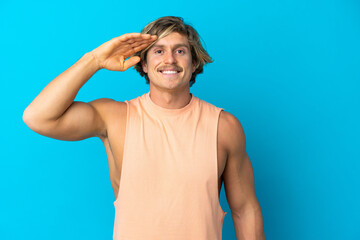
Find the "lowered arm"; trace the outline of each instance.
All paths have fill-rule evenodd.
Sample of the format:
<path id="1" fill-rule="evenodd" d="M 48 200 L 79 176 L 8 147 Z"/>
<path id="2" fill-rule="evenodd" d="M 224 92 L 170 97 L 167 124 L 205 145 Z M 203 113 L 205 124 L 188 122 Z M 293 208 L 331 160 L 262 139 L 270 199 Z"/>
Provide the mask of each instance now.
<path id="1" fill-rule="evenodd" d="M 261 209 L 255 194 L 253 169 L 249 158 L 246 152 L 245 134 L 240 123 L 236 117 L 224 110 L 220 116 L 219 125 L 219 130 L 221 131 L 223 138 L 219 139 L 225 143 L 227 154 L 227 161 L 223 176 L 225 191 L 228 203 L 232 214 L 237 240 L 250 239 L 261 240 L 265 239 Z"/>

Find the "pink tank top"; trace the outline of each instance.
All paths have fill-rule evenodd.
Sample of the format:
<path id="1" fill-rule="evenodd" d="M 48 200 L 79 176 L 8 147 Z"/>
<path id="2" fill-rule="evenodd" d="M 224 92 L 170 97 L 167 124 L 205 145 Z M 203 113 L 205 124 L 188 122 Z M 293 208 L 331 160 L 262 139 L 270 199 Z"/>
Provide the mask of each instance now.
<path id="1" fill-rule="evenodd" d="M 226 214 L 220 206 L 218 195 L 217 142 L 217 129 L 219 114 L 223 110 L 192 95 L 191 101 L 184 107 L 179 109 L 171 109 L 163 108 L 152 102 L 149 92 L 127 102 L 127 120 L 120 185 L 117 199 L 114 203 L 115 209 L 115 216 L 113 234 L 113 240 L 221 240 L 223 221 Z"/>

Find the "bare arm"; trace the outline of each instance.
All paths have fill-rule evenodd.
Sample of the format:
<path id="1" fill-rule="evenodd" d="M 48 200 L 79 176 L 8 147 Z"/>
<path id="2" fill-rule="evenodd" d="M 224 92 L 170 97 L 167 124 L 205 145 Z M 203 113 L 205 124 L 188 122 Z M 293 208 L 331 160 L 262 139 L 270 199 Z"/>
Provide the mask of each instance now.
<path id="1" fill-rule="evenodd" d="M 227 149 L 228 155 L 227 163 L 223 174 L 225 191 L 226 195 L 232 214 L 236 235 L 238 240 L 246 240 L 250 239 L 261 240 L 265 239 L 261 209 L 255 194 L 254 181 L 254 175 L 250 160 L 246 152 L 245 136 L 241 124 L 234 116 L 224 110 L 220 116 L 219 125 L 219 132 L 222 132 L 220 141 L 224 141 Z"/>
<path id="2" fill-rule="evenodd" d="M 132 33 L 114 38 L 81 57 L 77 62 L 50 82 L 30 104 L 25 110 L 23 114 L 23 120 L 32 130 L 40 134 L 54 138 L 64 140 L 79 140 L 94 136 L 106 136 L 106 124 L 101 114 L 104 110 L 103 106 L 112 101 L 111 99 L 98 99 L 89 103 L 74 101 L 77 94 L 80 89 L 91 77 L 94 73 L 103 68 L 115 71 L 124 71 L 140 61 L 140 57 L 132 57 L 125 61 L 128 57 L 152 43 L 157 37 L 146 34 Z"/>

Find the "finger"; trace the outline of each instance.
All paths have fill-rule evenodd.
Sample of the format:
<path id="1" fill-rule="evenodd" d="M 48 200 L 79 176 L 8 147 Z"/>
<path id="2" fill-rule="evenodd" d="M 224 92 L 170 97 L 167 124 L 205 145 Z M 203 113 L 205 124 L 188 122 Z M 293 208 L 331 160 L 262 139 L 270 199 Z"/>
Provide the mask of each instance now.
<path id="1" fill-rule="evenodd" d="M 152 42 L 156 40 L 157 40 L 157 35 L 144 34 L 143 36 L 142 34 L 142 39 L 144 40 L 148 40 L 148 41 Z"/>
<path id="2" fill-rule="evenodd" d="M 118 53 L 122 55 L 126 58 L 143 49 L 147 46 L 149 45 L 157 39 L 156 35 L 143 34 L 137 33 L 128 33 L 130 34 L 125 34 L 119 37 L 115 38 L 108 43 L 107 52 L 112 53 Z M 145 39 L 144 40 L 141 36 L 145 37 Z M 118 47 L 123 46 L 120 48 Z"/>
<path id="3" fill-rule="evenodd" d="M 141 34 L 141 36 L 143 39 L 147 39 L 152 41 L 156 39 L 157 39 L 157 35 L 143 34 Z"/>
<path id="4" fill-rule="evenodd" d="M 140 62 L 141 59 L 139 58 L 141 57 L 135 56 L 130 58 L 124 62 L 124 70 L 126 70 L 132 66 L 133 66 L 139 62 Z"/>
<path id="5" fill-rule="evenodd" d="M 150 43 L 156 40 L 157 36 L 155 35 L 146 34 L 134 33 L 129 33 L 115 38 L 110 41 L 109 45 L 111 49 L 109 50 L 112 51 L 121 45 L 126 44 L 126 45 L 130 45 L 136 42 L 140 42 L 140 44 L 136 44 L 135 46 L 138 46 L 142 44 L 147 42 Z"/>
<path id="6" fill-rule="evenodd" d="M 141 51 L 141 50 L 146 48 L 147 47 L 151 45 L 151 43 L 145 43 L 143 44 L 142 44 L 138 46 L 133 48 L 135 52 Z"/>
<path id="7" fill-rule="evenodd" d="M 132 33 L 128 34 L 125 34 L 121 36 L 117 37 L 114 38 L 109 41 L 109 44 L 114 48 L 121 45 L 125 43 L 131 43 L 138 40 L 142 40 L 141 36 L 140 38 L 140 33 Z"/>
<path id="8" fill-rule="evenodd" d="M 148 34 L 134 33 L 128 33 L 126 34 L 125 34 L 121 36 L 114 38 L 116 41 L 124 42 L 129 40 L 133 40 L 135 41 L 145 39 L 151 39 L 153 38 L 152 35 Z"/>
<path id="9" fill-rule="evenodd" d="M 153 41 L 157 39 L 157 35 L 151 35 L 150 39 Z"/>
<path id="10" fill-rule="evenodd" d="M 128 38 L 130 39 L 126 40 L 126 43 L 130 44 L 137 43 L 153 42 L 154 41 L 158 38 L 157 37 L 156 35 L 151 36 L 149 34 L 148 37 L 144 38 L 138 37 L 140 38 Z"/>
<path id="11" fill-rule="evenodd" d="M 140 51 L 148 46 L 152 44 L 152 42 L 145 41 L 143 42 L 137 42 L 130 45 L 128 45 L 128 49 L 127 50 L 122 52 L 121 55 L 123 55 L 125 59 L 129 57 L 139 51 Z"/>
<path id="12" fill-rule="evenodd" d="M 129 37 L 125 42 L 129 44 L 138 43 L 152 42 L 156 40 L 157 38 L 157 36 L 155 35 L 144 34 L 138 37 Z"/>
<path id="13" fill-rule="evenodd" d="M 144 40 L 142 41 L 136 41 L 132 43 L 130 43 L 130 46 L 133 48 L 137 47 L 143 44 L 150 44 L 153 42 L 148 40 Z"/>
<path id="14" fill-rule="evenodd" d="M 129 39 L 133 39 L 137 38 L 141 39 L 141 34 L 139 33 L 129 33 L 125 34 L 115 38 L 116 39 L 120 41 L 127 41 Z"/>
<path id="15" fill-rule="evenodd" d="M 130 41 L 145 40 L 153 41 L 158 37 L 155 35 L 146 34 L 136 33 L 128 33 L 114 38 L 110 41 L 117 42 L 123 42 Z"/>

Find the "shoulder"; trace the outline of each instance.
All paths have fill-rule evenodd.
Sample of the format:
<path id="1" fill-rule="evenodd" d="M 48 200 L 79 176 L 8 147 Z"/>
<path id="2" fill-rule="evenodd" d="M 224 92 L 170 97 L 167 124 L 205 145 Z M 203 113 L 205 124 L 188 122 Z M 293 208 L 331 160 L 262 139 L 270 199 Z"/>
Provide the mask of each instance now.
<path id="1" fill-rule="evenodd" d="M 123 109 L 125 108 L 126 111 L 126 104 L 125 102 L 117 101 L 113 99 L 109 98 L 101 98 L 89 102 L 90 105 L 96 110 L 100 113 L 110 113 L 114 111 L 114 110 Z"/>
<path id="2" fill-rule="evenodd" d="M 245 146 L 245 134 L 242 126 L 240 122 L 234 115 L 229 112 L 222 110 L 220 110 L 219 120 L 218 125 L 218 140 L 221 145 L 228 151 L 233 151 L 239 148 L 243 149 Z M 214 112 L 218 112 L 221 108 L 214 105 L 204 100 L 200 99 L 199 98 L 199 102 L 204 106 L 205 105 Z"/>
<path id="3" fill-rule="evenodd" d="M 199 98 L 195 96 L 196 101 L 197 101 L 201 108 L 206 109 L 209 111 L 210 111 L 217 114 L 220 109 L 222 109 L 222 108 L 215 105 L 210 102 L 207 101 Z"/>
<path id="4" fill-rule="evenodd" d="M 228 112 L 223 110 L 224 111 L 221 111 L 219 118 L 219 128 L 222 127 L 222 130 L 229 132 L 234 132 L 235 136 L 237 134 L 241 134 L 243 133 L 243 129 L 241 124 L 239 120 L 232 114 Z"/>
<path id="5" fill-rule="evenodd" d="M 126 118 L 127 105 L 125 102 L 117 101 L 113 99 L 109 98 L 99 98 L 101 99 L 97 99 L 90 102 L 88 103 L 91 105 L 101 118 L 104 121 L 108 123 L 112 119 Z"/>
<path id="6" fill-rule="evenodd" d="M 225 111 L 221 111 L 219 118 L 218 129 L 218 138 L 220 143 L 223 144 L 224 148 L 229 152 L 238 151 L 244 150 L 245 146 L 245 134 L 242 126 L 240 122 L 234 115 L 230 113 Z"/>

